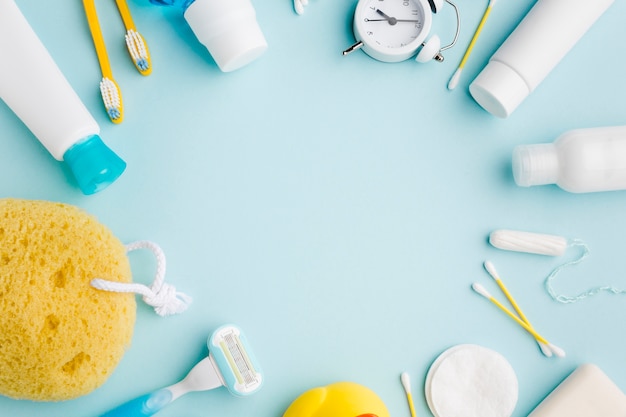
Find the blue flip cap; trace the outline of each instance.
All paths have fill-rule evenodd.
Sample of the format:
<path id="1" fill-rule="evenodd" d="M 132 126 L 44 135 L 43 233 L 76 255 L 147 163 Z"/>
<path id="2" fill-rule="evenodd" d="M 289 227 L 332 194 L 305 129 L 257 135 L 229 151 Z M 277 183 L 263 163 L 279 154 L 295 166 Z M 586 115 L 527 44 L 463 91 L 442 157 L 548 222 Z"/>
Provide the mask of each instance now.
<path id="1" fill-rule="evenodd" d="M 98 135 L 92 135 L 75 144 L 66 151 L 63 158 L 71 170 L 82 192 L 87 195 L 94 194 L 104 189 L 111 184 L 122 174 L 126 167 L 126 163 L 108 147 L 104 143 Z"/>

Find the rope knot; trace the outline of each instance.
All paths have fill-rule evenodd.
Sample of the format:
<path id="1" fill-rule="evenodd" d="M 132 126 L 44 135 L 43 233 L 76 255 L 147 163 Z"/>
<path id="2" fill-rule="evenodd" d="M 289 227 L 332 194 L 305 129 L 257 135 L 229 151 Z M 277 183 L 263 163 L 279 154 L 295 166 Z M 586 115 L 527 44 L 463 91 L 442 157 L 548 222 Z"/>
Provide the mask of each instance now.
<path id="1" fill-rule="evenodd" d="M 157 260 L 157 271 L 153 282 L 149 287 L 145 285 L 136 283 L 126 283 L 110 281 L 102 279 L 95 279 L 91 281 L 91 285 L 96 289 L 113 292 L 128 293 L 135 293 L 141 295 L 144 302 L 153 307 L 158 315 L 164 316 L 181 313 L 187 309 L 192 300 L 188 295 L 177 291 L 175 287 L 164 282 L 165 272 L 165 256 L 161 248 L 153 242 L 147 241 L 139 241 L 126 245 L 127 253 L 131 251 L 144 248 L 152 251 Z"/>
<path id="2" fill-rule="evenodd" d="M 183 293 L 177 292 L 175 286 L 165 283 L 161 287 L 155 291 L 151 291 L 142 297 L 145 303 L 155 308 L 156 313 L 161 316 L 166 316 L 181 313 L 186 310 L 191 301 L 190 297 Z"/>

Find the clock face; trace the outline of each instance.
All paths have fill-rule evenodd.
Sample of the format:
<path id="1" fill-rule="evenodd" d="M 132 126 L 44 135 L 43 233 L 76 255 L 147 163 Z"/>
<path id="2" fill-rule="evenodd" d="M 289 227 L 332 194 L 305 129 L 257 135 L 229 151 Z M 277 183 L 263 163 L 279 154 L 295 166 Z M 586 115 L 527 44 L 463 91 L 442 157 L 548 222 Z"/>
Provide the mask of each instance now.
<path id="1" fill-rule="evenodd" d="M 364 44 L 364 51 L 375 58 L 386 62 L 397 62 L 408 58 L 415 52 L 427 35 L 430 29 L 431 19 L 430 11 L 425 0 L 361 0 L 355 13 L 355 34 Z"/>

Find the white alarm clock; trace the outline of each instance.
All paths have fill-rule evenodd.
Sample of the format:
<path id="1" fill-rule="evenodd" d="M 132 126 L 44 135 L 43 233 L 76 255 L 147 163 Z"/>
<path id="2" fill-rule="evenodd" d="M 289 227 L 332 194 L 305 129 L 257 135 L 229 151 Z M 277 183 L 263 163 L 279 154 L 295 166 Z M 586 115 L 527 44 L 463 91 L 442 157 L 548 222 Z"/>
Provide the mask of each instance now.
<path id="1" fill-rule="evenodd" d="M 445 0 L 359 0 L 354 13 L 353 26 L 354 35 L 357 42 L 342 53 L 346 55 L 358 49 L 362 49 L 366 53 L 373 58 L 385 62 L 400 62 L 415 56 L 418 62 L 427 62 L 433 59 L 439 62 L 443 61 L 442 51 L 451 48 L 455 44 L 459 34 L 460 26 L 460 21 L 458 9 L 450 0 L 446 0 L 454 9 L 457 21 L 457 27 L 454 39 L 449 45 L 442 47 L 440 39 L 437 35 L 433 35 L 428 39 L 432 24 L 433 14 L 439 12 Z"/>

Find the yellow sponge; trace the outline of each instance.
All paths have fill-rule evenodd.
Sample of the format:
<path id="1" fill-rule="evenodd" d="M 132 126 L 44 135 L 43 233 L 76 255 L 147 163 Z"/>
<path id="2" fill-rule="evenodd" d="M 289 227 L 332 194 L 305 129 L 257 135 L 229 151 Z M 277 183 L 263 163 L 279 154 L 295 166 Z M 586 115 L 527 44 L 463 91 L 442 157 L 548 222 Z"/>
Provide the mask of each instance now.
<path id="1" fill-rule="evenodd" d="M 0 394 L 14 398 L 41 401 L 55 401 L 71 399 L 91 392 L 108 378 L 120 360 L 131 340 L 137 310 L 133 294 L 107 293 L 90 287 L 91 279 L 100 278 L 120 282 L 130 282 L 132 277 L 125 247 L 107 228 L 85 212 L 73 206 L 50 202 L 12 199 L 0 199 Z"/>

